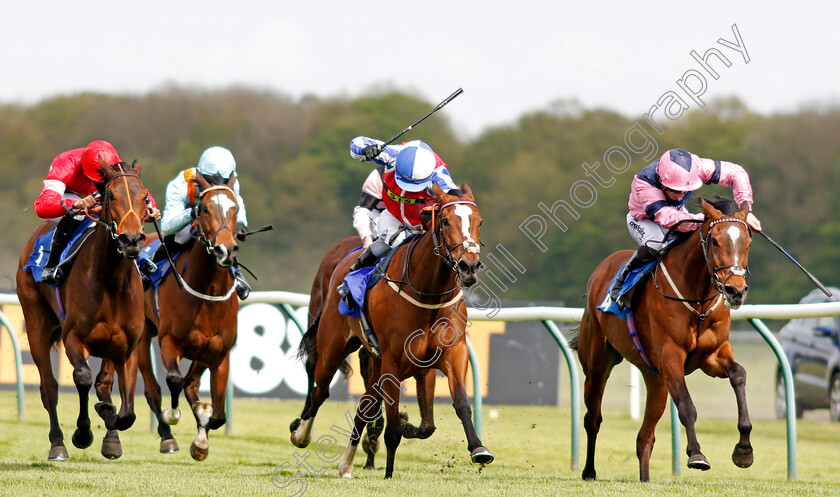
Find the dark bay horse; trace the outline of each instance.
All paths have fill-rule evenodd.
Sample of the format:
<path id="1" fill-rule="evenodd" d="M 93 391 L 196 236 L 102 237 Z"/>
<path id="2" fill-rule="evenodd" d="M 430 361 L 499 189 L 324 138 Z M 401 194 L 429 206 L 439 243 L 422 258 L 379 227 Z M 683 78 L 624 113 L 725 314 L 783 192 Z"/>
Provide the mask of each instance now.
<path id="1" fill-rule="evenodd" d="M 740 438 L 731 457 L 735 465 L 744 468 L 753 464 L 753 452 L 749 437 L 751 429 L 745 394 L 746 372 L 736 361 L 729 341 L 730 309 L 736 309 L 745 301 L 748 288 L 745 278 L 751 234 L 746 221 L 748 210 L 745 206 L 739 211 L 730 199 L 719 198 L 713 203 L 707 199 L 700 199 L 700 205 L 706 217 L 700 229 L 668 251 L 662 258 L 652 277 L 637 291 L 634 308 L 635 324 L 643 353 L 650 359 L 647 365 L 631 340 L 625 322 L 615 315 L 595 309 L 604 299 L 612 278 L 633 253 L 629 249 L 610 256 L 595 269 L 588 282 L 587 301 L 578 336 L 571 337 L 570 345 L 577 350 L 585 378 L 584 399 L 587 411 L 584 421 L 587 437 L 587 456 L 582 475 L 584 479 L 596 479 L 594 466 L 595 444 L 601 421 L 601 402 L 606 382 L 613 367 L 624 358 L 639 368 L 646 384 L 647 396 L 644 418 L 637 438 L 636 451 L 639 460 L 641 481 L 649 481 L 649 464 L 655 437 L 655 427 L 666 406 L 668 394 L 673 398 L 687 436 L 688 468 L 710 470 L 710 465 L 701 451 L 695 432 L 696 410 L 686 386 L 685 375 L 699 369 L 711 377 L 729 378 L 736 397 Z"/>
<path id="2" fill-rule="evenodd" d="M 329 283 L 336 266 L 346 257 L 354 259 L 360 254 L 353 250 L 360 246 L 359 238 L 354 236 L 345 238 L 332 247 L 322 261 L 320 265 L 312 286 L 308 311 L 308 326 L 311 327 L 321 313 L 326 292 L 330 291 Z M 436 378 L 436 370 L 429 369 L 414 376 L 417 385 L 416 389 L 418 403 L 421 415 L 421 423 L 419 427 L 408 422 L 408 414 L 401 411 L 400 415 L 403 421 L 402 436 L 406 438 L 414 438 L 425 439 L 432 435 L 435 430 L 433 415 L 433 407 Z M 375 454 L 378 449 L 380 436 L 384 426 L 384 420 L 380 416 L 373 422 L 368 424 L 362 447 L 367 456 L 364 469 L 375 469 Z M 359 355 L 360 372 L 364 380 L 366 388 L 370 388 L 376 380 L 372 375 L 374 366 L 370 362 L 379 360 L 370 355 L 365 348 L 360 348 Z M 339 368 L 350 374 L 349 364 Z"/>
<path id="3" fill-rule="evenodd" d="M 383 278 L 368 292 L 366 306 L 371 325 L 380 342 L 381 360 L 371 363 L 374 382 L 368 387 L 356 415 L 349 446 L 339 465 L 339 474 L 351 478 L 354 458 L 365 424 L 377 418 L 380 404 L 384 399 L 387 420 L 384 435 L 387 453 L 385 478 L 392 478 L 396 451 L 402 436 L 398 406 L 401 381 L 430 368 L 440 369 L 448 378 L 454 408 L 464 428 L 472 461 L 478 463 L 491 463 L 494 457 L 482 444 L 475 431 L 465 385 L 468 357 L 465 335 L 466 323 L 466 305 L 461 295 L 461 286 L 468 287 L 476 283 L 480 266 L 480 216 L 471 189 L 464 183 L 460 196 L 449 195 L 434 185 L 437 202 L 426 212 L 428 231 L 397 249 Z M 329 395 L 330 381 L 347 356 L 361 346 L 359 320 L 341 315 L 338 310 L 339 297 L 337 292 L 327 290 L 320 315 L 306 333 L 300 345 L 300 354 L 305 355 L 310 387 L 301 418 L 294 420 L 290 427 L 292 444 L 304 448 L 309 444 L 314 420 L 319 408 Z M 339 262 L 326 288 L 332 290 L 340 284 L 354 259 L 348 256 Z"/>
<path id="4" fill-rule="evenodd" d="M 198 239 L 175 260 L 175 272 L 170 271 L 159 286 L 157 298 L 158 316 L 154 291 L 150 289 L 145 296 L 146 327 L 139 353 L 139 365 L 147 388 L 146 395 L 150 407 L 158 418 L 162 452 L 175 452 L 178 447 L 167 425 L 176 425 L 180 418 L 179 399 L 182 389 L 196 420 L 198 432 L 190 448 L 190 455 L 197 461 L 205 460 L 209 452 L 208 429 L 218 429 L 225 424 L 225 399 L 229 369 L 230 352 L 236 341 L 239 302 L 235 294 L 235 281 L 230 269 L 239 251 L 235 236 L 238 203 L 231 186 L 235 180 L 234 174 L 221 185 L 212 186 L 200 175 L 195 175 L 200 188 L 197 222 Z M 161 391 L 152 372 L 149 348 L 154 335 L 158 336 L 162 360 L 167 370 L 166 381 L 171 394 L 171 406 L 161 413 Z M 210 368 L 211 405 L 199 400 L 198 391 L 201 374 Z M 193 360 L 185 377 L 181 374 L 179 366 L 181 358 Z M 180 288 L 176 277 L 181 279 L 184 289 Z"/>
<path id="5" fill-rule="evenodd" d="M 56 224 L 50 220 L 42 223 L 25 244 L 16 275 L 17 293 L 24 316 L 31 354 L 39 372 L 42 402 L 50 417 L 50 443 L 49 460 L 65 460 L 69 458 L 57 417 L 58 384 L 52 370 L 50 351 L 52 344 L 62 340 L 66 354 L 73 368 L 73 379 L 79 395 L 80 408 L 72 443 L 78 448 L 88 448 L 93 441 L 88 408 L 89 391 L 93 383 L 92 373 L 86 362 L 89 355 L 103 358 L 102 371 L 97 377 L 96 390 L 100 402 L 94 407 L 108 429 L 101 451 L 105 457 L 113 459 L 120 457 L 122 453 L 117 431 L 129 428 L 134 422 L 134 392 L 136 380 L 136 359 L 132 354 L 143 330 L 143 291 L 140 276 L 132 259 L 137 258 L 144 244 L 143 220 L 147 214 L 145 201 L 148 193 L 140 179 L 141 166 L 136 162 L 130 166 L 123 162 L 109 166 L 100 159 L 102 182 L 96 185 L 103 200 L 103 208 L 95 231 L 84 243 L 60 287 L 61 302 L 66 313 L 63 322 L 60 317 L 61 307 L 52 286 L 35 280 L 31 272 L 23 270 L 37 238 L 46 233 Z M 114 369 L 117 373 L 121 404 L 118 414 L 111 400 L 111 383 L 101 381 L 106 374 L 113 375 Z"/>

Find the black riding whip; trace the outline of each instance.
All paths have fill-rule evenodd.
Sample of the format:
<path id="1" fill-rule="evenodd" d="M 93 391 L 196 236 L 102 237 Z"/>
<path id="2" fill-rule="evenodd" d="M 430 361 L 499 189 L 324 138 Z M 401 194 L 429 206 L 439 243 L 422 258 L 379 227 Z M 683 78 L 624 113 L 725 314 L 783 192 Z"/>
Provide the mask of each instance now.
<path id="1" fill-rule="evenodd" d="M 403 130 L 391 138 L 387 141 L 380 145 L 380 152 L 384 147 L 393 142 L 430 116 L 435 112 L 442 108 L 452 100 L 463 92 L 463 88 L 459 88 L 449 96 L 441 102 L 433 109 L 428 113 L 416 122 Z"/>
<path id="2" fill-rule="evenodd" d="M 175 278 L 178 285 L 180 289 L 184 290 L 183 284 L 177 272 L 176 267 L 168 249 L 168 248 L 164 242 L 164 238 L 158 224 L 157 220 L 153 216 L 151 221 L 155 229 L 165 253 L 170 264 L 172 270 L 176 277 Z M 147 193 L 146 200 L 147 208 L 151 208 L 151 198 Z"/>
<path id="3" fill-rule="evenodd" d="M 813 275 L 807 270 L 777 243 L 762 231 L 758 231 L 762 236 L 776 248 L 789 258 L 799 269 L 803 271 L 808 278 L 824 293 L 829 297 L 831 297 L 832 293 Z"/>

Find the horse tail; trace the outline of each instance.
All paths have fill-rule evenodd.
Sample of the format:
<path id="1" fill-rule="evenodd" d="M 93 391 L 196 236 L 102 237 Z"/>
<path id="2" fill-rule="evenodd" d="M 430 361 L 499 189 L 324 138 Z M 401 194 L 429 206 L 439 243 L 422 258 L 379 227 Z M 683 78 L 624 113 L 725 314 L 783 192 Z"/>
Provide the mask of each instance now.
<path id="1" fill-rule="evenodd" d="M 317 331 L 320 321 L 321 313 L 319 313 L 312 324 L 304 334 L 299 345 L 297 356 L 298 359 L 304 360 L 307 365 L 314 365 L 317 360 L 317 338 L 316 340 Z"/>
<path id="2" fill-rule="evenodd" d="M 571 350 L 577 350 L 579 342 L 581 328 L 579 326 L 572 329 L 569 335 L 568 340 L 568 345 Z"/>

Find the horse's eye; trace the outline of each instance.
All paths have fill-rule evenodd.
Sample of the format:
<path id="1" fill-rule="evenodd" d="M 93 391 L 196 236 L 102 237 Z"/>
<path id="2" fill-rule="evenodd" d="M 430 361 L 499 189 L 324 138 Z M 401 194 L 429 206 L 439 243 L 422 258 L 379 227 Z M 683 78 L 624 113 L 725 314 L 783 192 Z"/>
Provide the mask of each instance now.
<path id="1" fill-rule="evenodd" d="M 107 199 L 110 200 L 114 200 L 114 194 L 111 192 L 107 192 Z"/>
<path id="2" fill-rule="evenodd" d="M 718 247 L 719 245 L 718 239 L 712 238 L 711 242 L 714 247 Z"/>
<path id="3" fill-rule="evenodd" d="M 448 227 L 450 224 L 447 218 L 442 218 L 441 221 L 441 226 L 444 227 Z"/>

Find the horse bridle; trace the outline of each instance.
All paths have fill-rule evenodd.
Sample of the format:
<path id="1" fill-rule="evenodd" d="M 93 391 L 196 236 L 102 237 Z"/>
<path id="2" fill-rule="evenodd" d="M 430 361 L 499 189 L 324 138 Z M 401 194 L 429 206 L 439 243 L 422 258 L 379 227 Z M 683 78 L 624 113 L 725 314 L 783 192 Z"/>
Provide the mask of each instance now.
<path id="1" fill-rule="evenodd" d="M 217 204 L 220 212 L 220 219 L 222 219 L 222 226 L 216 230 L 211 240 L 204 231 L 200 222 L 197 223 L 199 235 L 198 239 L 208 252 L 212 254 L 216 244 L 216 240 L 220 232 L 224 230 L 230 231 L 235 237 L 235 232 L 228 226 L 221 211 L 221 205 Z M 199 203 L 201 203 L 204 196 L 213 191 L 229 191 L 236 202 L 236 195 L 230 187 L 219 185 L 217 186 L 213 186 L 202 191 L 199 196 Z"/>
<path id="2" fill-rule="evenodd" d="M 715 220 L 710 223 L 705 237 L 702 236 L 702 229 L 701 227 L 700 240 L 703 250 L 704 258 L 711 274 L 712 283 L 719 293 L 724 293 L 725 286 L 729 279 L 734 276 L 743 276 L 747 273 L 746 268 L 739 265 L 733 265 L 713 266 L 709 256 L 711 248 L 710 243 L 712 227 L 720 223 L 729 222 L 736 222 L 744 225 L 748 234 L 750 233 L 749 227 L 747 223 L 740 219 L 732 217 L 728 217 Z M 722 282 L 717 274 L 719 270 L 730 269 L 729 274 Z"/>
<path id="3" fill-rule="evenodd" d="M 434 220 L 435 212 L 440 213 L 444 208 L 455 205 L 463 204 L 472 206 L 477 208 L 476 204 L 471 201 L 460 200 L 446 203 L 432 210 L 432 232 L 435 254 L 443 258 L 445 262 L 451 269 L 457 273 L 457 266 L 463 256 L 469 252 L 480 253 L 480 245 L 470 238 L 460 243 L 451 246 L 447 246 L 443 243 L 442 226 L 442 221 L 436 225 Z M 459 247 L 463 248 L 460 255 L 456 260 L 452 255 L 452 250 Z M 460 282 L 460 275 L 458 277 Z M 440 241 L 438 239 L 439 235 Z"/>
<path id="4" fill-rule="evenodd" d="M 135 178 L 142 183 L 138 175 L 130 173 L 122 172 L 110 178 L 106 183 L 103 189 L 105 193 L 102 207 L 110 221 L 104 222 L 90 215 L 85 208 L 85 215 L 97 223 L 103 225 L 113 239 L 117 239 L 121 233 L 122 226 L 127 217 L 132 214 L 139 220 L 141 227 L 143 222 L 141 217 L 137 213 L 134 208 L 131 198 L 130 191 L 128 186 L 127 179 L 123 179 L 129 205 L 129 210 L 122 217 L 118 223 L 112 217 L 109 204 L 111 199 L 108 190 L 112 182 L 120 177 L 124 178 L 131 177 Z M 120 164 L 120 170 L 125 171 Z"/>
<path id="5" fill-rule="evenodd" d="M 480 243 L 472 240 L 465 240 L 457 245 L 447 246 L 443 243 L 442 228 L 441 224 L 435 222 L 435 215 L 447 207 L 460 204 L 470 205 L 477 208 L 476 204 L 471 201 L 454 201 L 441 205 L 437 204 L 431 208 L 432 218 L 431 223 L 431 231 L 434 247 L 434 253 L 443 259 L 447 266 L 456 273 L 457 284 L 451 289 L 440 293 L 429 293 L 420 291 L 414 287 L 410 281 L 410 265 L 411 255 L 420 238 L 413 239 L 409 244 L 404 262 L 403 273 L 405 280 L 393 280 L 383 273 L 383 278 L 394 283 L 407 284 L 416 295 L 423 297 L 440 297 L 451 294 L 461 288 L 460 274 L 457 270 L 457 266 L 462 257 L 471 250 L 475 253 L 480 253 Z M 452 255 L 452 251 L 460 246 L 464 249 L 456 260 Z"/>

